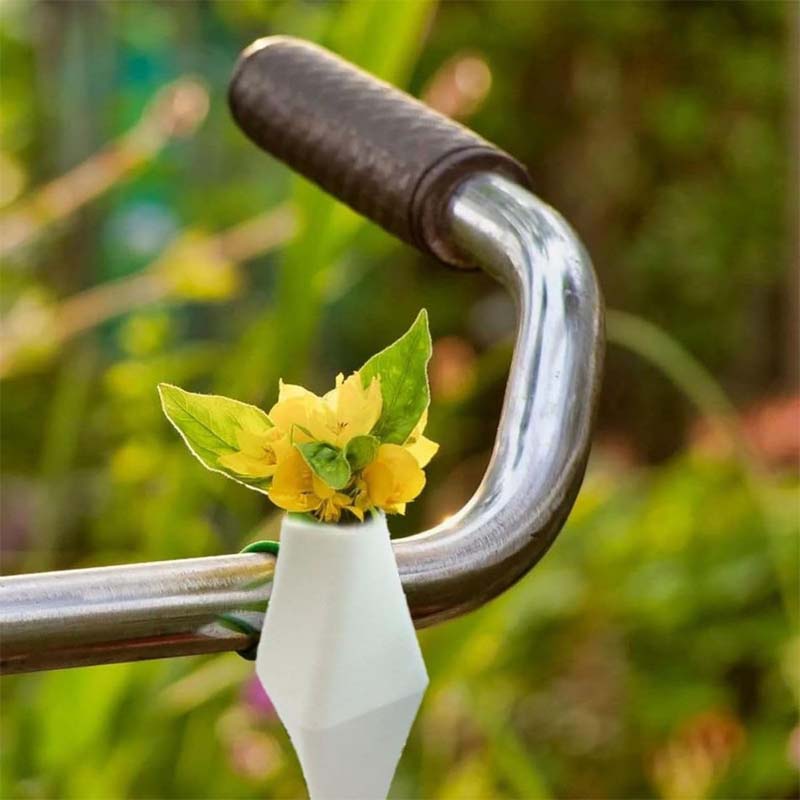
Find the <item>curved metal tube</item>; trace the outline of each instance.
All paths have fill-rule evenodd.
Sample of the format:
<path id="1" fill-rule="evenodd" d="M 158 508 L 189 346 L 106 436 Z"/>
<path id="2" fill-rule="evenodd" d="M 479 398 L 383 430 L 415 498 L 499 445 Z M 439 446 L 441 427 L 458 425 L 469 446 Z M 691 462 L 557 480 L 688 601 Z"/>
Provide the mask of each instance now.
<path id="1" fill-rule="evenodd" d="M 480 174 L 464 182 L 451 200 L 448 219 L 452 240 L 509 289 L 518 314 L 517 339 L 493 456 L 485 477 L 471 501 L 456 515 L 434 529 L 393 543 L 415 625 L 426 626 L 479 607 L 523 576 L 545 553 L 565 521 L 580 487 L 590 446 L 592 417 L 599 386 L 603 348 L 602 303 L 590 260 L 573 232 L 560 216 L 526 190 L 495 174 Z M 271 587 L 274 557 L 264 554 L 248 554 L 0 578 L 0 671 L 8 673 L 247 648 L 254 640 L 237 626 L 237 620 L 259 630 Z"/>
<path id="2" fill-rule="evenodd" d="M 461 511 L 434 529 L 396 542 L 395 551 L 409 605 L 419 628 L 478 608 L 518 580 L 542 557 L 564 524 L 581 484 L 590 447 L 592 421 L 600 383 L 604 342 L 602 300 L 589 257 L 574 233 L 561 216 L 526 190 L 499 175 L 481 174 L 464 182 L 450 203 L 449 223 L 452 240 L 506 287 L 514 299 L 518 317 L 517 336 L 507 389 L 491 462 L 475 495 Z"/>

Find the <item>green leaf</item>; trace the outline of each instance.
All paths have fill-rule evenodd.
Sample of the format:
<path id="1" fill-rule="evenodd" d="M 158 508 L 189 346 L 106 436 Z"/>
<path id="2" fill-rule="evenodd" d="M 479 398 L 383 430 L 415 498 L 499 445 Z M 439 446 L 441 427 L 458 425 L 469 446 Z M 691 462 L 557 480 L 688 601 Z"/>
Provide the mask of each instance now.
<path id="1" fill-rule="evenodd" d="M 429 405 L 430 397 L 427 373 L 427 366 L 432 351 L 427 312 L 423 308 L 407 332 L 393 344 L 369 359 L 359 372 L 365 389 L 376 375 L 380 377 L 383 406 L 381 416 L 371 433 L 383 442 L 403 444 Z"/>
<path id="2" fill-rule="evenodd" d="M 321 442 L 310 442 L 295 445 L 312 471 L 331 488 L 338 490 L 344 488 L 350 480 L 351 474 L 351 467 L 341 450 L 329 444 Z"/>
<path id="3" fill-rule="evenodd" d="M 363 469 L 376 458 L 378 449 L 380 445 L 380 441 L 377 437 L 370 435 L 363 435 L 354 437 L 346 444 L 344 452 L 346 458 L 353 472 Z"/>
<path id="4" fill-rule="evenodd" d="M 242 428 L 255 433 L 268 430 L 274 426 L 266 413 L 256 407 L 226 397 L 187 392 L 175 386 L 161 383 L 158 388 L 164 413 L 179 433 L 191 451 L 206 468 L 233 478 L 239 482 L 244 483 L 241 477 L 218 465 L 219 456 L 239 452 L 237 433 Z M 248 485 L 262 484 L 264 480 L 256 480 L 245 483 Z"/>

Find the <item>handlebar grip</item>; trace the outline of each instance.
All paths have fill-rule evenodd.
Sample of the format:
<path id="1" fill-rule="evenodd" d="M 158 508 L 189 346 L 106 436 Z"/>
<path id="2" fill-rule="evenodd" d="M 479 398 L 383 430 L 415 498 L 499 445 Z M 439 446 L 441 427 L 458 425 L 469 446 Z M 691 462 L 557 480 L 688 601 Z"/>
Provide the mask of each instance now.
<path id="1" fill-rule="evenodd" d="M 463 179 L 478 171 L 496 171 L 527 187 L 530 178 L 520 163 L 463 126 L 452 121 L 403 92 L 379 80 L 320 47 L 292 37 L 278 36 L 259 39 L 242 53 L 230 83 L 229 104 L 236 122 L 253 142 L 387 230 L 448 263 L 458 266 L 471 266 L 448 241 L 443 218 L 452 192 Z"/>

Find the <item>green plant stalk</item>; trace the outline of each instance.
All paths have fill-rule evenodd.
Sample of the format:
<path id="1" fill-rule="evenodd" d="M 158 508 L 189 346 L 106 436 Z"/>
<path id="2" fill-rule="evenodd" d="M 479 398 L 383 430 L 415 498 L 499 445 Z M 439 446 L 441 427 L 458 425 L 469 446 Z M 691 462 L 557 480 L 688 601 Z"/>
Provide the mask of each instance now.
<path id="1" fill-rule="evenodd" d="M 35 528 L 38 539 L 37 550 L 34 554 L 36 569 L 43 570 L 52 567 L 63 527 L 64 508 L 69 504 L 69 489 L 64 482 L 77 453 L 81 428 L 77 421 L 82 419 L 90 397 L 95 372 L 96 354 L 92 348 L 83 348 L 65 361 L 56 379 L 50 408 L 47 414 L 41 458 L 41 492 L 35 516 Z"/>
<path id="2" fill-rule="evenodd" d="M 742 470 L 742 478 L 755 500 L 763 521 L 775 572 L 778 579 L 787 616 L 796 623 L 798 618 L 798 593 L 795 578 L 797 564 L 795 559 L 785 559 L 782 546 L 783 534 L 781 529 L 784 525 L 781 513 L 776 508 L 773 489 L 763 467 L 745 439 L 738 421 L 737 411 L 723 389 L 705 367 L 670 335 L 654 324 L 630 313 L 617 310 L 606 310 L 607 339 L 611 343 L 629 350 L 650 363 L 665 375 L 698 409 L 709 422 L 722 432 L 732 449 Z"/>

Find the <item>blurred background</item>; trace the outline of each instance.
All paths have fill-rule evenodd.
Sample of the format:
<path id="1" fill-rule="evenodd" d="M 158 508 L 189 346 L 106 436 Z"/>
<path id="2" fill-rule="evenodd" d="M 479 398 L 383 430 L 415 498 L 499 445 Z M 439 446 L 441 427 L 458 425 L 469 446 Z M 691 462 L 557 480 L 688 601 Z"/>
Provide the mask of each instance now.
<path id="1" fill-rule="evenodd" d="M 798 461 L 797 6 L 787 2 L 342 2 L 6 2 L 1 7 L 0 181 L 2 461 L 2 567 L 4 574 L 225 553 L 276 532 L 277 517 L 264 498 L 204 471 L 163 419 L 154 387 L 160 380 L 270 406 L 280 377 L 322 389 L 404 331 L 422 305 L 430 310 L 433 335 L 431 436 L 442 444 L 423 497 L 393 528 L 400 536 L 452 514 L 473 492 L 489 458 L 509 361 L 514 318 L 507 298 L 488 278 L 442 269 L 330 200 L 253 147 L 230 121 L 224 94 L 238 51 L 260 35 L 285 32 L 318 41 L 471 126 L 527 164 L 538 193 L 571 220 L 593 257 L 609 305 L 607 370 L 592 462 L 573 515 L 552 551 L 528 578 L 482 611 L 421 634 L 432 682 L 395 780 L 397 798 L 786 798 L 798 796 Z M 247 662 L 231 655 L 91 668 L 2 679 L 0 795 L 9 798 L 230 798 L 303 796 L 297 761 Z"/>

